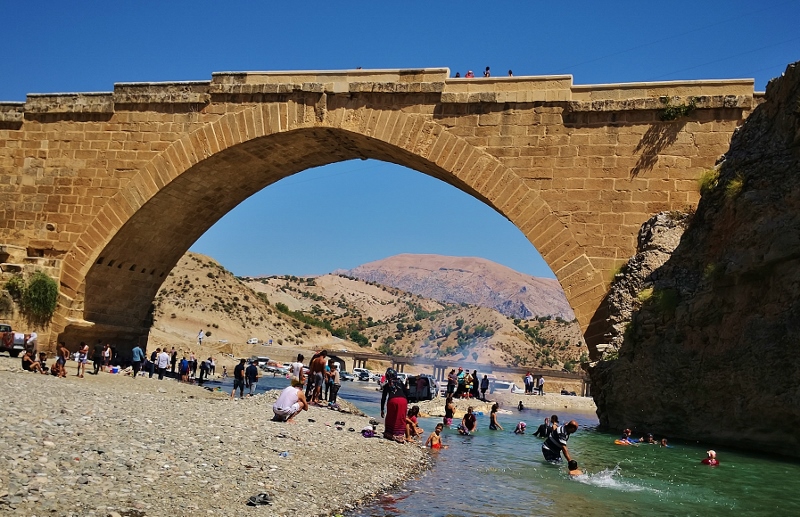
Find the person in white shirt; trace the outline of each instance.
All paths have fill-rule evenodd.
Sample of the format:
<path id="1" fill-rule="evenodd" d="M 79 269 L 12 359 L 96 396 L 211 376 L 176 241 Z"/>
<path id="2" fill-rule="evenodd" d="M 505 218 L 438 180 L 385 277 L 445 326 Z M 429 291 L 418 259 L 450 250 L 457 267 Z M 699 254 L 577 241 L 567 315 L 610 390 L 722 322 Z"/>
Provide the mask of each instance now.
<path id="1" fill-rule="evenodd" d="M 164 374 L 170 363 L 170 355 L 164 350 L 160 350 L 157 357 L 157 366 L 159 375 L 158 378 L 159 380 L 163 380 Z"/>
<path id="2" fill-rule="evenodd" d="M 304 357 L 302 354 L 298 354 L 297 361 L 291 364 L 291 371 L 292 379 L 295 379 L 299 381 L 301 386 L 305 383 L 305 376 L 303 372 L 303 363 Z"/>
<path id="3" fill-rule="evenodd" d="M 302 386 L 298 380 L 292 378 L 291 385 L 283 390 L 276 401 L 273 406 L 274 421 L 289 421 L 302 410 L 308 410 L 308 406 Z"/>

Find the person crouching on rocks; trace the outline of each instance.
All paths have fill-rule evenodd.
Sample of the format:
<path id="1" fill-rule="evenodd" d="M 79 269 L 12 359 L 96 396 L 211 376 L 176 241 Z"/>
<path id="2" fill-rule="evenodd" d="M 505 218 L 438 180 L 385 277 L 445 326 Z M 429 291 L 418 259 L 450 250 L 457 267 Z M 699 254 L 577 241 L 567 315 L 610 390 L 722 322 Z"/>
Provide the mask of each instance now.
<path id="1" fill-rule="evenodd" d="M 273 405 L 274 421 L 289 421 L 301 411 L 307 411 L 309 407 L 300 381 L 296 379 L 291 379 L 291 385 L 283 390 L 276 401 Z"/>

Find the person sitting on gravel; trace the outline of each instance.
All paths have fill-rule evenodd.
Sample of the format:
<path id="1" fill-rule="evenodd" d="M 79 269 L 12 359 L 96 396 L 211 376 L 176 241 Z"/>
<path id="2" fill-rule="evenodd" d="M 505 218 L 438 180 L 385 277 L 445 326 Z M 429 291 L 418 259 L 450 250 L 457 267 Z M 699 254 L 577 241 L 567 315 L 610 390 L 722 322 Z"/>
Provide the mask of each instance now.
<path id="1" fill-rule="evenodd" d="M 41 373 L 44 373 L 39 362 L 33 360 L 30 350 L 25 352 L 22 358 L 22 369 L 25 371 L 29 371 Z"/>
<path id="2" fill-rule="evenodd" d="M 302 410 L 307 411 L 309 407 L 304 393 L 300 381 L 296 379 L 292 379 L 291 384 L 282 391 L 272 408 L 274 414 L 273 421 L 279 421 L 288 422 L 297 414 Z"/>
<path id="3" fill-rule="evenodd" d="M 419 406 L 415 405 L 408 411 L 406 419 L 406 442 L 411 441 L 421 437 L 424 431 L 417 425 L 419 412 Z"/>
<path id="4" fill-rule="evenodd" d="M 38 360 L 42 373 L 48 373 L 50 369 L 46 366 L 47 354 L 44 352 L 40 352 L 39 355 L 39 360 Z"/>

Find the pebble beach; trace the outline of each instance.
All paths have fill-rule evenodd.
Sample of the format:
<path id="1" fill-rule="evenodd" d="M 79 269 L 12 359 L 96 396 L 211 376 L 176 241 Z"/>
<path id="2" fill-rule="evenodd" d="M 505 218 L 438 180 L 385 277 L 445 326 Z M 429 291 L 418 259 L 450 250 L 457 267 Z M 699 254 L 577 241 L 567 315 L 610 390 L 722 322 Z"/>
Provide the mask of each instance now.
<path id="1" fill-rule="evenodd" d="M 75 378 L 75 362 L 68 363 L 69 375 L 66 379 L 22 371 L 19 360 L 0 356 L 0 389 L 6 398 L 4 416 L 0 424 L 0 515 L 117 516 L 142 517 L 146 516 L 247 515 L 303 516 L 334 515 L 352 509 L 424 472 L 429 467 L 429 454 L 419 446 L 398 444 L 379 438 L 363 438 L 359 431 L 370 424 L 370 418 L 344 402 L 341 412 L 314 406 L 288 423 L 271 422 L 271 406 L 278 394 L 277 390 L 231 402 L 228 393 L 208 391 L 195 385 L 103 373 Z M 249 496 L 268 493 L 271 505 L 247 506 Z M 340 431 L 334 423 L 345 421 Z"/>

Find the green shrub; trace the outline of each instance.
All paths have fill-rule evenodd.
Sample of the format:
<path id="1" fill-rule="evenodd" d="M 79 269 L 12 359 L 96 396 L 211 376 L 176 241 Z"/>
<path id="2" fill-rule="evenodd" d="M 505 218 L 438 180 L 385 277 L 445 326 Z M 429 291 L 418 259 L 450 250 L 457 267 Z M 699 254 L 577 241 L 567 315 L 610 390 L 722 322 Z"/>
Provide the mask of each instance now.
<path id="1" fill-rule="evenodd" d="M 25 289 L 25 284 L 24 279 L 20 276 L 14 276 L 5 283 L 5 288 L 11 296 L 15 301 L 19 301 L 22 299 Z"/>
<path id="2" fill-rule="evenodd" d="M 58 292 L 58 283 L 42 271 L 38 271 L 33 274 L 24 290 L 22 297 L 22 310 L 24 315 L 29 321 L 42 326 L 47 326 L 54 313 L 57 306 Z"/>
<path id="3" fill-rule="evenodd" d="M 651 286 L 650 288 L 646 288 L 641 290 L 637 295 L 638 300 L 643 303 L 647 302 L 652 297 L 654 290 Z"/>
<path id="4" fill-rule="evenodd" d="M 672 121 L 689 115 L 696 107 L 696 99 L 692 97 L 688 99 L 688 103 L 684 103 L 679 105 L 674 105 L 670 103 L 668 98 L 662 98 L 662 102 L 667 106 L 660 112 L 660 120 L 665 121 Z"/>
<path id="5" fill-rule="evenodd" d="M 719 171 L 715 169 L 712 169 L 702 172 L 698 180 L 698 184 L 699 188 L 701 194 L 705 194 L 713 189 L 717 186 L 719 178 Z"/>
<path id="6" fill-rule="evenodd" d="M 733 179 L 731 179 L 725 187 L 725 194 L 726 198 L 731 199 L 738 197 L 742 190 L 744 185 L 744 180 L 743 176 L 738 172 Z"/>

